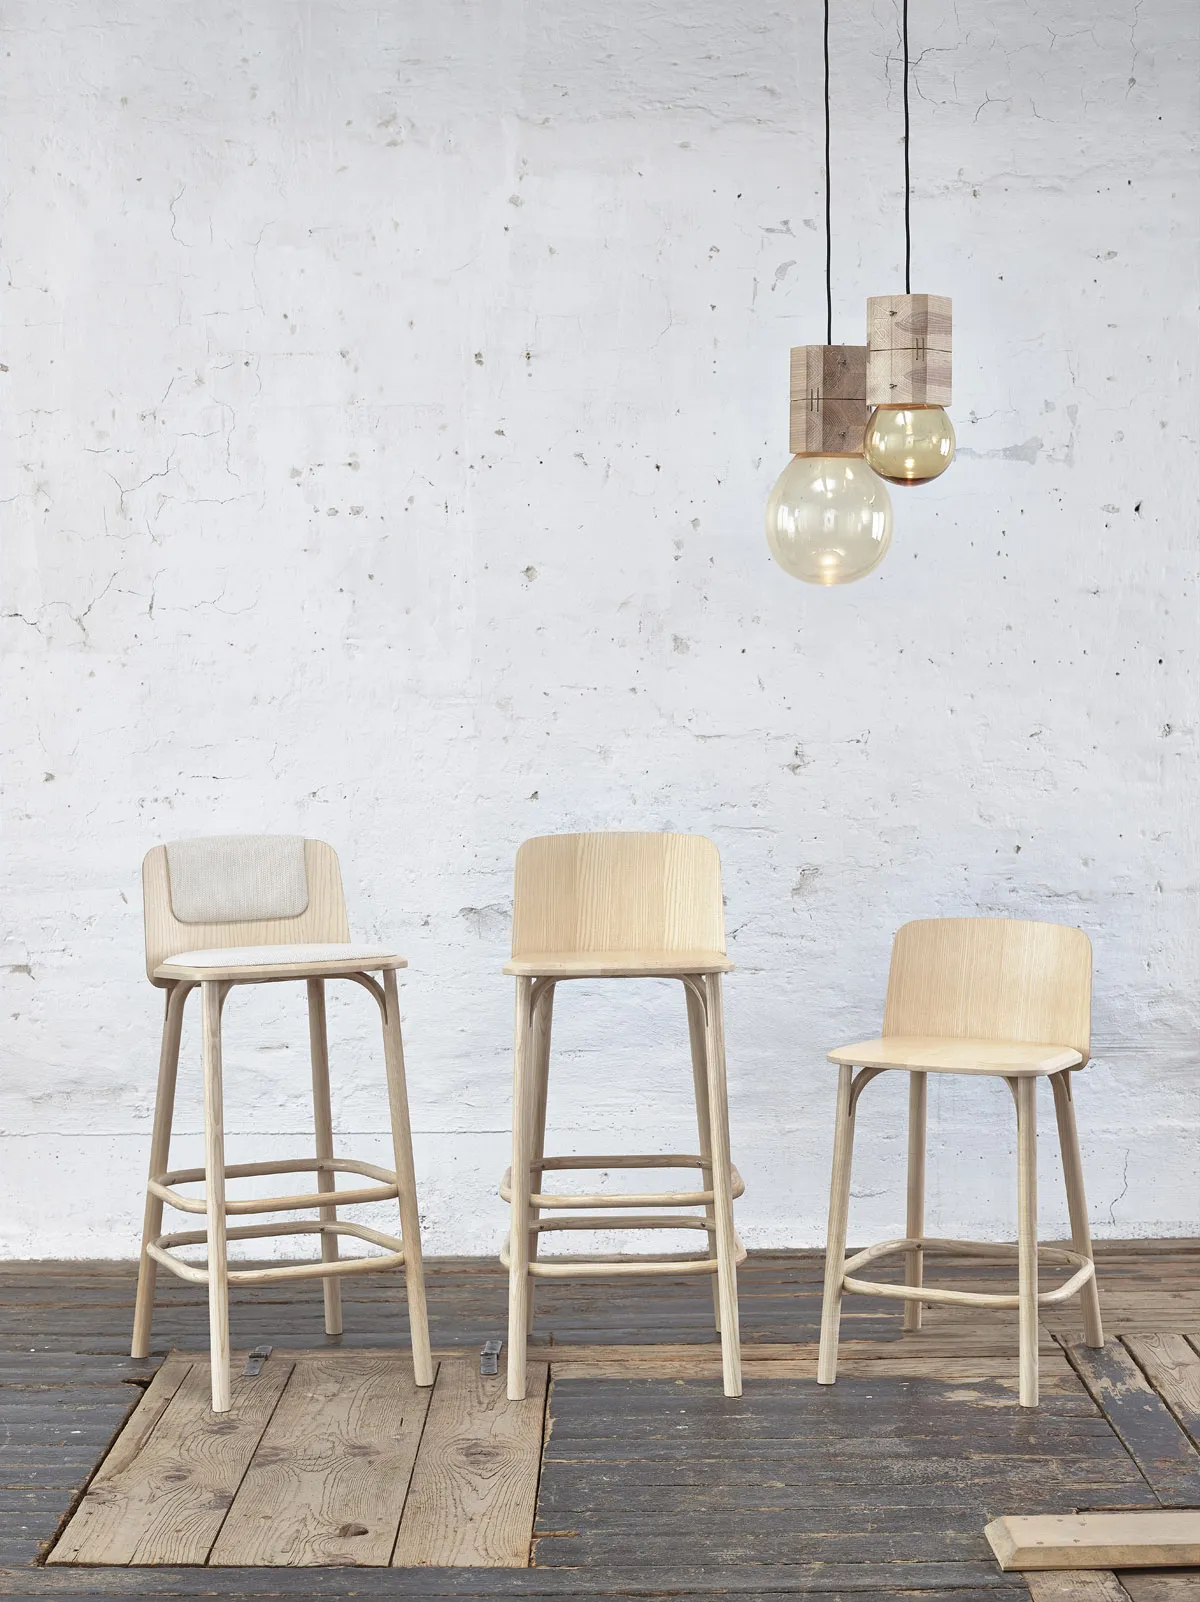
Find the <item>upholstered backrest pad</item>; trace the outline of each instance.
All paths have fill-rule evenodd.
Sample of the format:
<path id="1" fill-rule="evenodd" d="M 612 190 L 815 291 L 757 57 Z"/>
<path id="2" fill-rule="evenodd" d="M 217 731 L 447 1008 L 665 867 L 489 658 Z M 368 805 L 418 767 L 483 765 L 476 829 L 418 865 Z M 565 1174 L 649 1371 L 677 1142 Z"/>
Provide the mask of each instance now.
<path id="1" fill-rule="evenodd" d="M 216 924 L 296 917 L 305 912 L 309 899 L 303 836 L 234 836 L 201 838 L 170 843 L 166 846 L 171 908 L 176 921 L 189 924 Z"/>

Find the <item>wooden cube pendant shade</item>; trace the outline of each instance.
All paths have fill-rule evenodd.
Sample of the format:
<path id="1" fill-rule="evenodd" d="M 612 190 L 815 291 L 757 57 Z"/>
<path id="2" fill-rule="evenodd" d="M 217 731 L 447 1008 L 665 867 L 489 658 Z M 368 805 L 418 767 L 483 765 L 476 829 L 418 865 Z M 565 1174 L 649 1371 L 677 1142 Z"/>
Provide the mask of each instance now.
<path id="1" fill-rule="evenodd" d="M 948 406 L 951 400 L 951 299 L 943 296 L 909 295 L 868 297 L 868 335 L 865 394 L 869 407 Z"/>
<path id="2" fill-rule="evenodd" d="M 867 399 L 867 347 L 811 345 L 791 349 L 789 451 L 794 455 L 861 455 L 865 428 L 871 409 Z"/>

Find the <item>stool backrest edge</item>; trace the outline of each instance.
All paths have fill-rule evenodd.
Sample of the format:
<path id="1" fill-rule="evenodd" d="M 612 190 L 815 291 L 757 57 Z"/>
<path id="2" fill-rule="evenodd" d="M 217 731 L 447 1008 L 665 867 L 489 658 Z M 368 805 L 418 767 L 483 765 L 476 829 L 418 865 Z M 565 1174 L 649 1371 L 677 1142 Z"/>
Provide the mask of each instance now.
<path id="1" fill-rule="evenodd" d="M 894 937 L 883 1028 L 885 1036 L 927 1036 L 1060 1045 L 1079 1051 L 1085 1063 L 1090 1053 L 1092 957 L 1090 940 L 1081 929 L 1049 923 L 1001 918 L 922 919 L 905 924 Z"/>
<path id="2" fill-rule="evenodd" d="M 725 939 L 719 851 L 713 842 L 699 835 L 613 831 L 541 836 L 526 840 L 517 851 L 514 879 L 512 954 L 516 958 L 537 953 L 571 954 L 594 951 L 691 950 L 725 953 Z"/>

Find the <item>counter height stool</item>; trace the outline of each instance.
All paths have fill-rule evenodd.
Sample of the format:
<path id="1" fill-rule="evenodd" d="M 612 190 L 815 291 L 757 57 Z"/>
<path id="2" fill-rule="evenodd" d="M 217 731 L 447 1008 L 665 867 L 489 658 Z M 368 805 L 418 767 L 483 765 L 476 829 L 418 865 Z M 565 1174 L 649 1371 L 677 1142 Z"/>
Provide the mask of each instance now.
<path id="1" fill-rule="evenodd" d="M 972 918 L 922 920 L 903 925 L 893 943 L 882 1037 L 828 1053 L 840 1070 L 818 1371 L 818 1383 L 833 1384 L 836 1374 L 841 1299 L 844 1292 L 903 1299 L 905 1330 L 919 1330 L 923 1301 L 1019 1309 L 1019 1405 L 1032 1408 L 1038 1401 L 1038 1308 L 1081 1295 L 1085 1343 L 1102 1347 L 1103 1335 L 1075 1119 L 1071 1074 L 1086 1065 L 1090 1049 L 1091 946 L 1081 930 L 1047 923 Z M 924 1234 L 926 1087 L 929 1072 L 1003 1077 L 1017 1106 L 1017 1246 L 926 1238 Z M 906 1238 L 880 1243 L 844 1259 L 856 1106 L 869 1081 L 894 1068 L 910 1074 Z M 1049 1078 L 1054 1098 L 1074 1250 L 1037 1246 L 1036 1089 L 1042 1077 Z M 965 1249 L 981 1256 L 1018 1261 L 1018 1293 L 991 1294 L 933 1287 L 922 1283 L 925 1252 Z M 905 1253 L 905 1284 L 885 1284 L 859 1278 L 859 1270 L 883 1257 Z M 1039 1257 L 1075 1268 L 1069 1279 L 1051 1291 L 1038 1292 Z"/>
<path id="2" fill-rule="evenodd" d="M 532 1320 L 534 1283 L 540 1278 L 682 1275 L 714 1275 L 714 1306 L 721 1342 L 725 1395 L 741 1395 L 736 1266 L 746 1255 L 734 1232 L 732 1202 L 745 1188 L 730 1161 L 721 982 L 727 970 L 719 857 L 715 845 L 703 837 L 676 834 L 598 833 L 538 837 L 522 844 L 516 859 L 511 960 L 503 971 L 517 977 L 512 1159 L 500 1193 L 511 1205 L 511 1236 L 500 1260 L 509 1268 L 508 1398 L 525 1396 L 527 1334 Z M 555 986 L 568 979 L 667 977 L 682 982 L 687 1008 L 700 1151 L 694 1154 L 546 1157 L 544 1149 L 552 1006 Z M 613 1229 L 694 1229 L 706 1232 L 705 1252 L 671 1257 L 554 1256 L 538 1260 L 538 1238 L 547 1231 Z M 638 1194 L 548 1194 L 543 1187 L 544 1172 L 611 1168 L 699 1170 L 699 1188 Z M 652 1129 L 655 1109 L 647 1093 L 644 1122 Z M 679 1213 L 679 1208 L 702 1208 L 703 1214 Z"/>
<path id="3" fill-rule="evenodd" d="M 231 1408 L 228 1286 L 323 1278 L 326 1333 L 341 1334 L 339 1275 L 403 1268 L 405 1273 L 416 1384 L 433 1384 L 396 977 L 407 960 L 382 948 L 350 943 L 339 865 L 331 846 L 295 836 L 200 838 L 153 848 L 143 862 L 146 962 L 151 983 L 167 991 L 132 1345 L 133 1357 L 148 1357 L 157 1265 L 208 1289 L 212 1406 L 218 1414 Z M 222 1010 L 233 986 L 303 980 L 307 986 L 316 1155 L 294 1159 L 225 1165 L 222 1102 Z M 333 1156 L 324 984 L 327 978 L 348 979 L 368 989 L 380 1007 L 395 1170 Z M 167 1171 L 184 1002 L 197 985 L 201 991 L 205 1167 Z M 226 1241 L 290 1234 L 320 1236 L 321 1263 L 288 1263 L 272 1268 L 230 1269 Z M 315 1192 L 240 1200 L 226 1199 L 227 1177 L 315 1173 Z M 397 1198 L 402 1239 L 337 1217 L 338 1206 Z M 319 1219 L 227 1227 L 227 1216 L 319 1209 Z M 161 1235 L 163 1203 L 186 1213 L 205 1215 L 206 1229 Z M 383 1248 L 382 1256 L 339 1259 L 337 1237 L 355 1237 Z M 203 1268 L 175 1256 L 177 1246 L 207 1244 Z M 336 1191 L 336 1173 L 360 1175 L 373 1184 Z M 176 1185 L 204 1182 L 204 1197 L 182 1194 Z"/>

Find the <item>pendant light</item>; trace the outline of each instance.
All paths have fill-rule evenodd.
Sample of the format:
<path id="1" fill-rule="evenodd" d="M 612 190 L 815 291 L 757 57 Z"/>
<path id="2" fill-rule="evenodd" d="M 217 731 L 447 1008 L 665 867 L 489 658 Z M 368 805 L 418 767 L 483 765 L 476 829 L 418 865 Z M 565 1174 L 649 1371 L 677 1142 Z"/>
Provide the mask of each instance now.
<path id="1" fill-rule="evenodd" d="M 865 431 L 864 452 L 871 469 L 891 483 L 906 485 L 927 482 L 947 470 L 956 450 L 953 425 L 943 408 L 951 402 L 952 318 L 949 297 L 911 294 L 911 207 L 908 0 L 902 0 L 905 221 L 905 295 L 868 298 L 866 397 L 873 410 Z"/>
<path id="2" fill-rule="evenodd" d="M 892 536 L 892 507 L 886 487 L 869 469 L 863 457 L 864 433 L 870 410 L 867 400 L 867 346 L 835 346 L 832 341 L 830 138 L 829 0 L 824 1 L 824 28 L 826 344 L 797 347 L 791 351 L 789 449 L 794 454 L 770 493 L 767 509 L 767 541 L 774 559 L 789 575 L 813 584 L 834 585 L 855 581 L 872 571 L 885 556 Z"/>

